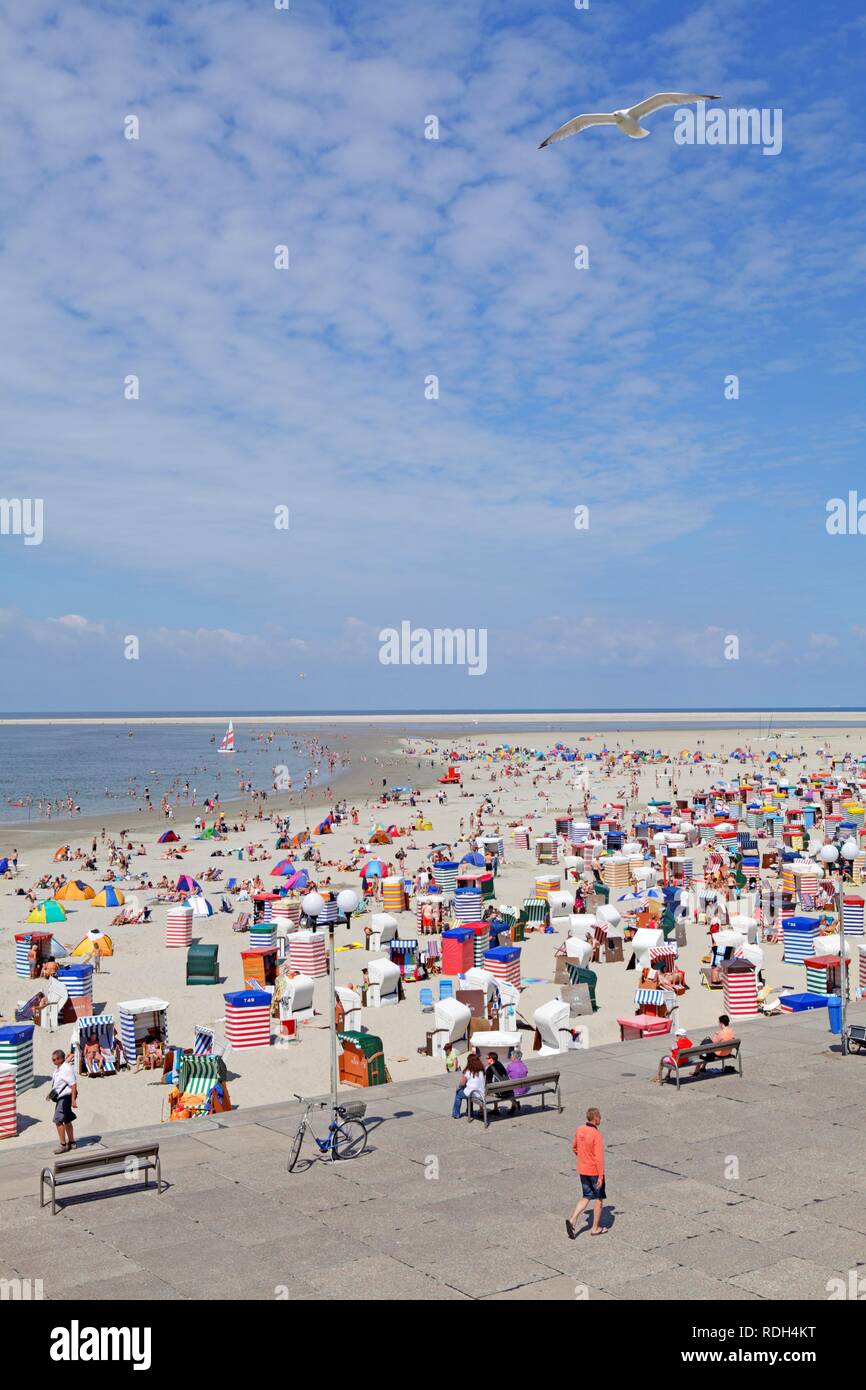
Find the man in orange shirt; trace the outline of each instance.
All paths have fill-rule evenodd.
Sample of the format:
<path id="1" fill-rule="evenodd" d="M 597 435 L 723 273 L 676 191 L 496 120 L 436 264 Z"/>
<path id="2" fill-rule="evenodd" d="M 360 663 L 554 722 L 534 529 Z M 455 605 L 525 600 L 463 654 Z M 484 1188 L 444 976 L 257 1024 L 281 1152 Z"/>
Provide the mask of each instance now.
<path id="1" fill-rule="evenodd" d="M 586 1124 L 577 1129 L 572 1146 L 577 1161 L 576 1166 L 581 1181 L 582 1197 L 578 1202 L 571 1217 L 565 1221 L 569 1239 L 576 1239 L 576 1223 L 591 1201 L 594 1202 L 594 1218 L 590 1234 L 594 1236 L 604 1234 L 607 1229 L 600 1226 L 603 1202 L 606 1196 L 604 1166 L 604 1152 L 603 1141 L 599 1127 L 602 1113 L 596 1108 L 591 1106 L 586 1112 Z"/>

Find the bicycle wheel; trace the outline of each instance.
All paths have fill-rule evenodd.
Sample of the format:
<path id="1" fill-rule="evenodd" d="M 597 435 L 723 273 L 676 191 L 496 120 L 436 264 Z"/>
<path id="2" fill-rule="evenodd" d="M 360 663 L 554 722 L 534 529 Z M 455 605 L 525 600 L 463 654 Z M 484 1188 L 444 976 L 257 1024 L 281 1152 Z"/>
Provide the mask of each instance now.
<path id="1" fill-rule="evenodd" d="M 301 1151 L 306 1128 L 306 1124 L 302 1122 L 297 1131 L 294 1137 L 287 1161 L 287 1171 L 292 1172 L 296 1164 Z"/>
<path id="2" fill-rule="evenodd" d="M 366 1148 L 368 1136 L 366 1128 L 360 1121 L 352 1120 L 346 1120 L 333 1131 L 332 1138 L 331 1157 L 333 1161 L 358 1157 Z"/>

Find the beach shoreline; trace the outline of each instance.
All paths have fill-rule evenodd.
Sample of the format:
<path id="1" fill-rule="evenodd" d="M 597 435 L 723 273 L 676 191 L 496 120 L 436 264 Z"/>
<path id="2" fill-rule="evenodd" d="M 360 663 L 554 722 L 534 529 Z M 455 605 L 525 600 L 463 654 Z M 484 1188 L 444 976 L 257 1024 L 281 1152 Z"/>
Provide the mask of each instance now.
<path id="1" fill-rule="evenodd" d="M 767 721 L 769 727 L 806 723 L 831 727 L 866 726 L 866 709 L 827 709 L 675 710 L 517 711 L 470 711 L 439 713 L 434 711 L 337 713 L 264 713 L 231 715 L 234 725 L 272 723 L 299 728 L 306 725 L 319 730 L 330 726 L 375 725 L 426 725 L 432 728 L 441 727 L 489 725 L 602 724 L 609 729 L 630 723 L 665 728 L 711 723 L 738 727 L 761 726 Z M 228 716 L 208 714 L 89 715 L 0 716 L 0 727 L 88 725 L 109 726 L 225 724 Z"/>

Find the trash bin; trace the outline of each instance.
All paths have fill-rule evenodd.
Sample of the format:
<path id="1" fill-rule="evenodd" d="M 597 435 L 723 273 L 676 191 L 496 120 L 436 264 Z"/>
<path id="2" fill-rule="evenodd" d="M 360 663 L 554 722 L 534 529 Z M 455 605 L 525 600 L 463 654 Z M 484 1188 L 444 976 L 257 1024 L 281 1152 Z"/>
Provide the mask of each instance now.
<path id="1" fill-rule="evenodd" d="M 841 1035 L 842 1029 L 842 1001 L 840 996 L 836 995 L 831 995 L 828 1000 L 828 1005 L 829 1027 L 832 1034 Z"/>

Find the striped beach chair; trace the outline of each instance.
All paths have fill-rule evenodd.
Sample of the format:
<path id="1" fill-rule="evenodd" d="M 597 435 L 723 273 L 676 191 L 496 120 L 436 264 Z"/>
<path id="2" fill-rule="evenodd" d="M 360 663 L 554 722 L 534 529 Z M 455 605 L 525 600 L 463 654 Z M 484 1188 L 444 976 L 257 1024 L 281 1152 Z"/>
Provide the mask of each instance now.
<path id="1" fill-rule="evenodd" d="M 546 899 L 542 898 L 531 897 L 525 899 L 520 915 L 520 920 L 526 924 L 546 926 L 549 918 L 549 906 Z"/>
<path id="2" fill-rule="evenodd" d="M 422 939 L 420 948 L 421 958 L 425 964 L 429 974 L 441 972 L 441 940 L 437 937 L 428 937 Z"/>
<path id="3" fill-rule="evenodd" d="M 90 1076 L 112 1075 L 117 1071 L 114 1057 L 115 1033 L 113 1016 L 109 1015 L 86 1016 L 78 1019 L 78 1034 L 77 1045 L 79 1065 L 78 1070 Z M 93 1034 L 102 1049 L 103 1060 L 100 1066 L 89 1065 L 84 1056 L 85 1045 Z"/>
<path id="4" fill-rule="evenodd" d="M 207 1114 L 211 1109 L 213 1092 L 219 1087 L 224 1093 L 227 1073 L 225 1063 L 221 1057 L 211 1056 L 196 1056 L 186 1052 L 181 1059 L 179 1078 L 177 1084 L 182 1096 L 184 1109 L 189 1111 L 195 1117 Z"/>

